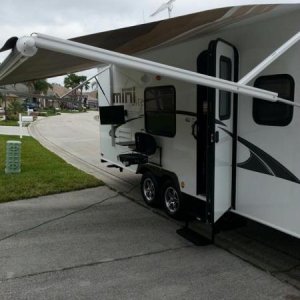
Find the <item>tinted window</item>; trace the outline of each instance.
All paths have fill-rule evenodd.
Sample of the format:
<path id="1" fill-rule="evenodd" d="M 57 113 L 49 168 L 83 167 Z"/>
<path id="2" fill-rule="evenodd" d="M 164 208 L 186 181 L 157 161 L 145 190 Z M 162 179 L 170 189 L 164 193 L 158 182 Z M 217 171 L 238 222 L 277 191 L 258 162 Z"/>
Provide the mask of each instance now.
<path id="1" fill-rule="evenodd" d="M 164 136 L 171 137 L 175 136 L 176 130 L 176 100 L 175 91 L 174 87 L 170 86 L 164 86 L 160 87 L 151 87 L 146 89 L 144 97 L 145 105 L 145 127 L 147 132 L 152 134 Z"/>
<path id="2" fill-rule="evenodd" d="M 293 106 L 288 105 L 281 103 L 271 102 L 265 101 L 254 97 L 253 102 L 253 117 L 255 122 L 262 125 L 279 126 L 284 126 L 288 125 L 291 121 L 293 116 Z M 285 74 L 277 74 L 279 75 L 262 76 L 257 79 L 254 84 L 255 87 L 278 93 L 278 97 L 293 101 L 294 95 L 294 82 L 293 78 L 289 75 Z"/>
<path id="3" fill-rule="evenodd" d="M 219 116 L 220 120 L 226 120 L 230 118 L 231 112 L 231 93 L 226 91 L 219 91 Z M 220 58 L 220 68 L 219 77 L 222 79 L 228 80 L 232 80 L 232 64 L 230 59 L 226 57 L 222 56 Z"/>

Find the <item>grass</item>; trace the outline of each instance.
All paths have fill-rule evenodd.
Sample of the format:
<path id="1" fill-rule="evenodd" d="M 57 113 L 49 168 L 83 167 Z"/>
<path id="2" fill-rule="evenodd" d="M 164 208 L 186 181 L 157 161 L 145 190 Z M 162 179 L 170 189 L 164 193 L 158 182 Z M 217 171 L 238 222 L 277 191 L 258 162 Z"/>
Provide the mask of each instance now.
<path id="1" fill-rule="evenodd" d="M 0 122 L 0 126 L 19 126 L 18 121 L 12 120 L 1 120 Z"/>
<path id="2" fill-rule="evenodd" d="M 64 192 L 99 186 L 104 184 L 100 180 L 75 168 L 42 146 L 37 141 L 30 137 L 23 137 L 22 141 L 21 160 L 21 173 L 15 174 L 5 174 L 5 152 L 7 140 L 21 140 L 15 136 L 0 136 L 0 202 L 5 202 Z"/>

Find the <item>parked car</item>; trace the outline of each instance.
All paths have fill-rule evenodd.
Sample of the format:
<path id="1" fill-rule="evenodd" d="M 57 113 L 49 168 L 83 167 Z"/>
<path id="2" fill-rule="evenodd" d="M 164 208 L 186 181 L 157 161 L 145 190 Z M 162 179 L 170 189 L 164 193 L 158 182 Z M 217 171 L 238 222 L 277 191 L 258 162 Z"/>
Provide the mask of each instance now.
<path id="1" fill-rule="evenodd" d="M 38 103 L 30 102 L 25 103 L 23 104 L 25 109 L 27 110 L 28 109 L 33 109 L 34 111 L 38 110 L 39 106 L 38 107 Z"/>

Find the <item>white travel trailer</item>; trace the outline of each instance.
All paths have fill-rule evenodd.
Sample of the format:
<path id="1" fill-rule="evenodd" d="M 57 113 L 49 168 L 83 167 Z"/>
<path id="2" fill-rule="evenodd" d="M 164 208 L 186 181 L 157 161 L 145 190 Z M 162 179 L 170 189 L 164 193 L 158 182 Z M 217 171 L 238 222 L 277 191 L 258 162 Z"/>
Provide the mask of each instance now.
<path id="1" fill-rule="evenodd" d="M 293 235 L 300 237 L 300 160 L 299 109 L 286 104 L 263 101 L 256 97 L 232 93 L 176 80 L 156 73 L 151 74 L 113 65 L 100 75 L 100 83 L 107 81 L 105 94 L 110 96 L 109 101 L 100 93 L 99 107 L 102 124 L 113 124 L 101 126 L 101 151 L 102 159 L 123 168 L 128 167 L 135 172 L 143 174 L 141 185 L 143 197 L 149 205 L 163 204 L 170 215 L 177 215 L 185 206 L 204 222 L 215 223 L 226 211 L 230 210 Z M 223 19 L 224 25 L 217 24 L 202 26 L 161 46 L 141 52 L 139 57 L 165 64 L 237 82 L 281 45 L 300 30 L 300 6 L 268 7 L 249 8 L 245 18 L 235 23 L 235 16 L 241 13 L 241 8 L 232 9 Z M 297 62 L 300 48 L 299 44 L 288 49 L 288 43 L 284 45 L 287 51 L 275 61 L 259 70 L 252 78 L 244 79 L 249 85 L 278 93 L 280 97 L 299 103 L 300 66 Z M 256 10 L 252 18 L 246 16 Z"/>
<path id="2" fill-rule="evenodd" d="M 2 64 L 0 71 L 0 84 L 44 77 L 86 68 L 100 62 L 107 63 L 98 79 L 101 87 L 99 91 L 99 107 L 101 124 L 101 161 L 142 174 L 141 188 L 144 199 L 150 205 L 164 204 L 169 215 L 176 216 L 184 209 L 194 215 L 198 221 L 213 226 L 228 210 L 300 238 L 300 149 L 300 112 L 299 108 L 300 83 L 299 46 L 300 5 L 262 5 L 219 9 L 79 38 L 67 41 L 39 34 L 35 36 L 7 42 L 5 49 L 14 47 L 11 58 Z M 49 56 L 56 59 L 45 65 L 38 63 Z M 114 52 L 101 49 L 95 47 L 105 48 Z"/>

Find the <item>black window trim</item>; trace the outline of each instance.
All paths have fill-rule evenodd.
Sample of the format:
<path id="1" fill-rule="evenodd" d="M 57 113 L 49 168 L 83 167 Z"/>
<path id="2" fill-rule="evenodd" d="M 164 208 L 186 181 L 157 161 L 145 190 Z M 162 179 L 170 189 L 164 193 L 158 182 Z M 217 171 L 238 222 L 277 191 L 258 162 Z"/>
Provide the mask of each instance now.
<path id="1" fill-rule="evenodd" d="M 231 117 L 231 107 L 232 93 L 227 91 L 227 92 L 220 90 L 219 91 L 219 98 L 218 96 L 219 102 L 219 112 L 218 110 L 219 119 L 222 121 L 229 120 Z M 228 93 L 230 96 L 229 105 L 229 109 L 227 114 L 221 116 L 220 111 L 220 96 L 222 92 Z M 233 64 L 231 59 L 230 58 L 223 55 L 220 56 L 219 65 L 219 74 L 221 69 L 220 67 L 221 65 L 221 61 L 225 62 L 229 62 L 230 69 L 230 73 L 231 77 L 230 80 L 232 80 L 232 75 Z"/>
<path id="2" fill-rule="evenodd" d="M 154 135 L 168 137 L 174 137 L 176 134 L 177 129 L 176 125 L 176 91 L 175 86 L 171 85 L 165 85 L 161 86 L 152 86 L 145 88 L 144 93 L 144 100 L 146 103 L 146 92 L 149 90 L 166 88 L 170 88 L 173 90 L 174 98 L 174 115 L 175 119 L 174 126 L 174 132 L 171 133 L 173 134 L 167 134 L 158 132 L 154 133 L 148 130 L 147 125 L 147 116 L 146 109 L 146 105 L 144 102 L 144 125 L 146 132 Z"/>
<path id="3" fill-rule="evenodd" d="M 259 100 L 264 101 L 262 100 L 254 97 L 252 103 L 252 116 L 255 123 L 259 125 L 268 126 L 272 126 L 277 127 L 277 126 L 281 127 L 288 126 L 292 121 L 293 120 L 294 108 L 293 106 L 289 106 L 291 110 L 290 116 L 289 119 L 285 120 L 281 120 L 277 122 L 275 123 L 277 124 L 272 124 L 268 122 L 264 122 L 259 120 L 255 117 L 255 100 Z M 257 78 L 254 82 L 253 86 L 256 87 L 259 82 L 267 78 L 267 79 L 280 78 L 287 79 L 290 81 L 291 87 L 291 92 L 290 99 L 285 99 L 294 102 L 295 88 L 295 81 L 293 77 L 289 74 L 272 74 L 270 75 L 264 75 Z M 274 102 L 274 104 L 275 104 L 279 102 Z M 282 104 L 284 105 L 285 104 L 281 103 Z"/>

